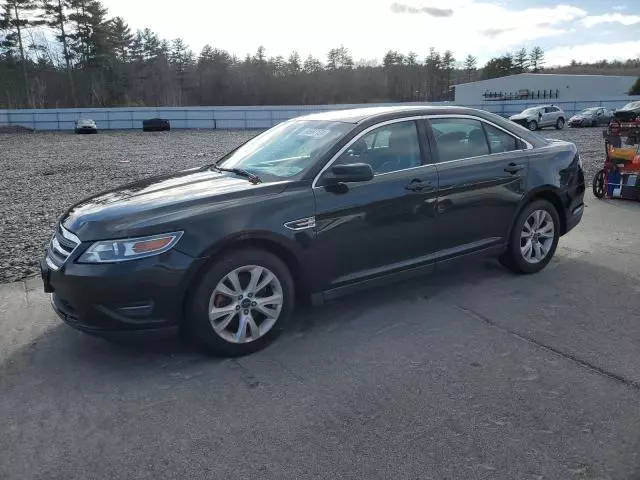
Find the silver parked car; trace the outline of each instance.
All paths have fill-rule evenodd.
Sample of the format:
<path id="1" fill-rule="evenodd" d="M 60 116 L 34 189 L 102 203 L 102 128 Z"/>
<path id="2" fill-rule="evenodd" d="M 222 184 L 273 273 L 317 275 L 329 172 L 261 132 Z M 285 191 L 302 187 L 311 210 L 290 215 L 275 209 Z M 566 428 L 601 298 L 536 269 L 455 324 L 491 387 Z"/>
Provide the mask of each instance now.
<path id="1" fill-rule="evenodd" d="M 594 127 L 598 125 L 607 125 L 613 116 L 613 112 L 607 108 L 601 107 L 591 107 L 583 110 L 570 118 L 567 124 L 571 127 Z"/>
<path id="2" fill-rule="evenodd" d="M 76 121 L 75 128 L 75 133 L 97 133 L 98 131 L 97 126 L 95 121 L 91 119 L 80 119 Z"/>
<path id="3" fill-rule="evenodd" d="M 552 105 L 543 105 L 528 108 L 518 114 L 509 117 L 509 119 L 533 131 L 546 127 L 554 127 L 558 129 L 563 129 L 565 124 L 566 114 L 559 107 Z"/>

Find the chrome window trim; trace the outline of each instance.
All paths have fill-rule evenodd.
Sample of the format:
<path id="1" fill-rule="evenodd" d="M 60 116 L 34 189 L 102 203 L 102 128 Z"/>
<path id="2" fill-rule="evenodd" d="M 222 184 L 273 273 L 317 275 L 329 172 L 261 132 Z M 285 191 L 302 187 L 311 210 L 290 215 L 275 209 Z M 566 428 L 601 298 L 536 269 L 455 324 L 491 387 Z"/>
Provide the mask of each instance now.
<path id="1" fill-rule="evenodd" d="M 415 121 L 436 118 L 463 118 L 475 120 L 486 123 L 496 128 L 521 141 L 525 144 L 526 150 L 530 150 L 534 148 L 532 144 L 502 127 L 490 121 L 477 116 L 461 114 L 445 114 L 429 115 L 427 114 L 393 119 L 378 123 L 367 128 L 354 137 L 331 158 L 314 178 L 312 184 L 312 188 L 318 188 L 317 183 L 322 174 L 331 167 L 331 166 L 349 147 L 363 136 L 375 129 L 381 127 L 391 124 L 408 121 Z M 377 174 L 373 176 L 375 177 L 392 174 L 435 165 L 442 164 L 475 158 L 480 158 L 509 152 L 501 152 L 493 154 L 485 155 L 477 157 L 468 157 L 442 162 L 436 162 L 423 164 L 415 167 Z M 525 151 L 523 150 L 513 150 L 516 151 Z"/>
<path id="2" fill-rule="evenodd" d="M 500 126 L 488 120 L 478 117 L 470 115 L 458 114 L 442 114 L 440 115 L 432 115 L 426 116 L 427 119 L 436 118 L 459 118 L 476 120 L 482 122 L 486 123 L 496 128 L 521 141 L 527 146 L 526 151 L 534 148 L 532 144 L 522 138 Z M 498 152 L 501 153 L 508 153 L 506 152 Z M 476 158 L 474 157 L 466 157 L 469 158 Z M 494 153 L 489 155 L 495 155 Z M 438 163 L 444 163 L 443 161 Z"/>

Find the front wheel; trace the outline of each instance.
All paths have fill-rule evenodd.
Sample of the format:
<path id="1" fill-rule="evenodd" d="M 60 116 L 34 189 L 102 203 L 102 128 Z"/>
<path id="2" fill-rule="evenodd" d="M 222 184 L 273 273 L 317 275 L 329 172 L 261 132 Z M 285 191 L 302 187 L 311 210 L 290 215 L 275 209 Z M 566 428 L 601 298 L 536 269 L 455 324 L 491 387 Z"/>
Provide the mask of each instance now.
<path id="1" fill-rule="evenodd" d="M 506 251 L 500 258 L 501 263 L 516 273 L 530 274 L 539 272 L 549 263 L 556 250 L 560 234 L 560 224 L 558 212 L 550 202 L 542 199 L 535 201 L 524 207 L 514 224 L 508 246 Z"/>
<path id="2" fill-rule="evenodd" d="M 267 251 L 255 249 L 243 249 L 226 253 L 222 259 L 213 265 L 200 281 L 192 295 L 187 310 L 187 328 L 192 337 L 216 356 L 241 356 L 263 349 L 278 337 L 294 306 L 294 282 L 286 265 L 277 257 Z"/>
<path id="3" fill-rule="evenodd" d="M 528 123 L 528 129 L 531 131 L 536 131 L 538 128 L 538 123 L 535 121 L 533 120 Z"/>
<path id="4" fill-rule="evenodd" d="M 561 130 L 564 128 L 565 123 L 563 118 L 558 118 L 557 122 L 556 123 L 556 129 Z"/>
<path id="5" fill-rule="evenodd" d="M 606 170 L 602 169 L 597 172 L 593 179 L 592 186 L 593 193 L 596 198 L 601 199 L 605 197 L 606 193 Z"/>

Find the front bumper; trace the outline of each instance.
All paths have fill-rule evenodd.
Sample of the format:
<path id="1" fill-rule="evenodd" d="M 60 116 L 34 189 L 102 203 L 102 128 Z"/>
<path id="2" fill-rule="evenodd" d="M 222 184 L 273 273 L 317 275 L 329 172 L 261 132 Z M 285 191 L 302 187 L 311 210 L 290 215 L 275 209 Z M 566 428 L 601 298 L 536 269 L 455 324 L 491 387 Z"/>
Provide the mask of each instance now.
<path id="1" fill-rule="evenodd" d="M 569 124 L 570 127 L 581 127 L 587 124 L 587 121 L 584 119 L 570 119 Z"/>
<path id="2" fill-rule="evenodd" d="M 107 336 L 115 332 L 132 332 L 158 330 L 175 330 L 182 321 L 185 296 L 193 274 L 199 267 L 200 261 L 177 251 L 172 250 L 159 256 L 126 262 L 109 264 L 76 264 L 70 259 L 58 270 L 52 270 L 44 260 L 41 264 L 42 276 L 46 291 L 51 293 L 52 307 L 61 319 L 74 328 L 89 333 Z"/>
<path id="3" fill-rule="evenodd" d="M 97 133 L 97 128 L 93 127 L 78 127 L 74 129 L 76 133 Z"/>

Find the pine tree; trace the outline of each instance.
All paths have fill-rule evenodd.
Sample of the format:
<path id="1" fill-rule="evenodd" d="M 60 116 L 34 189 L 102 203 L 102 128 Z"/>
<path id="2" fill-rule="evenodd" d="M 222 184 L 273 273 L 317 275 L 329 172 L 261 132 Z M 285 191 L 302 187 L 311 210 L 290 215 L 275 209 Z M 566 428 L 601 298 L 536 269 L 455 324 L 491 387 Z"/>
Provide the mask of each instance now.
<path id="1" fill-rule="evenodd" d="M 431 46 L 429 55 L 425 60 L 425 64 L 427 75 L 427 87 L 426 91 L 427 95 L 426 101 L 435 101 L 439 100 L 439 95 L 438 95 L 441 71 L 442 67 L 442 62 L 440 54 Z"/>
<path id="2" fill-rule="evenodd" d="M 303 65 L 303 71 L 309 74 L 313 74 L 323 70 L 323 66 L 321 62 L 317 59 L 311 55 L 308 55 Z"/>
<path id="3" fill-rule="evenodd" d="M 114 50 L 114 54 L 120 62 L 127 62 L 130 58 L 132 54 L 134 38 L 129 27 L 122 17 L 116 17 L 110 21 L 110 35 L 111 45 Z"/>
<path id="4" fill-rule="evenodd" d="M 300 56 L 297 51 L 294 51 L 289 55 L 287 64 L 288 66 L 288 72 L 291 74 L 295 74 L 300 72 L 302 67 L 301 62 Z"/>
<path id="5" fill-rule="evenodd" d="M 451 95 L 451 79 L 453 70 L 455 67 L 455 59 L 452 52 L 450 50 L 446 50 L 443 55 L 442 59 L 443 79 L 443 90 L 444 90 L 441 94 L 442 97 L 449 100 Z"/>
<path id="6" fill-rule="evenodd" d="M 68 14 L 71 4 L 69 0 L 43 0 L 41 7 L 42 9 L 39 18 L 39 23 L 46 25 L 57 32 L 56 38 L 62 46 L 67 75 L 73 103 L 77 107 L 77 101 L 71 63 L 73 58 L 72 52 L 69 47 L 69 36 L 67 32 Z"/>
<path id="7" fill-rule="evenodd" d="M 543 68 L 544 62 L 544 52 L 541 47 L 537 46 L 531 50 L 529 55 L 531 70 L 532 68 L 533 73 L 538 73 Z"/>
<path id="8" fill-rule="evenodd" d="M 515 69 L 517 73 L 523 73 L 528 71 L 529 65 L 529 56 L 525 48 L 523 48 L 516 52 L 514 59 L 514 63 Z"/>
<path id="9" fill-rule="evenodd" d="M 29 82 L 29 78 L 27 66 L 27 57 L 23 39 L 24 30 L 33 24 L 33 19 L 29 19 L 29 13 L 36 9 L 37 6 L 34 0 L 5 0 L 3 23 L 5 29 L 9 32 L 2 43 L 2 46 L 9 51 L 9 56 L 17 46 L 17 52 L 19 56 L 25 91 L 25 100 L 33 109 L 35 106 Z"/>
<path id="10" fill-rule="evenodd" d="M 628 93 L 630 95 L 640 95 L 640 76 L 631 88 Z"/>
<path id="11" fill-rule="evenodd" d="M 354 63 L 352 57 L 348 54 L 348 49 L 341 45 L 340 47 L 331 49 L 328 53 L 327 58 L 327 70 L 348 69 L 353 68 Z"/>
<path id="12" fill-rule="evenodd" d="M 469 54 L 465 59 L 464 64 L 464 68 L 467 74 L 468 80 L 471 81 L 476 71 L 477 67 L 477 58 Z"/>

